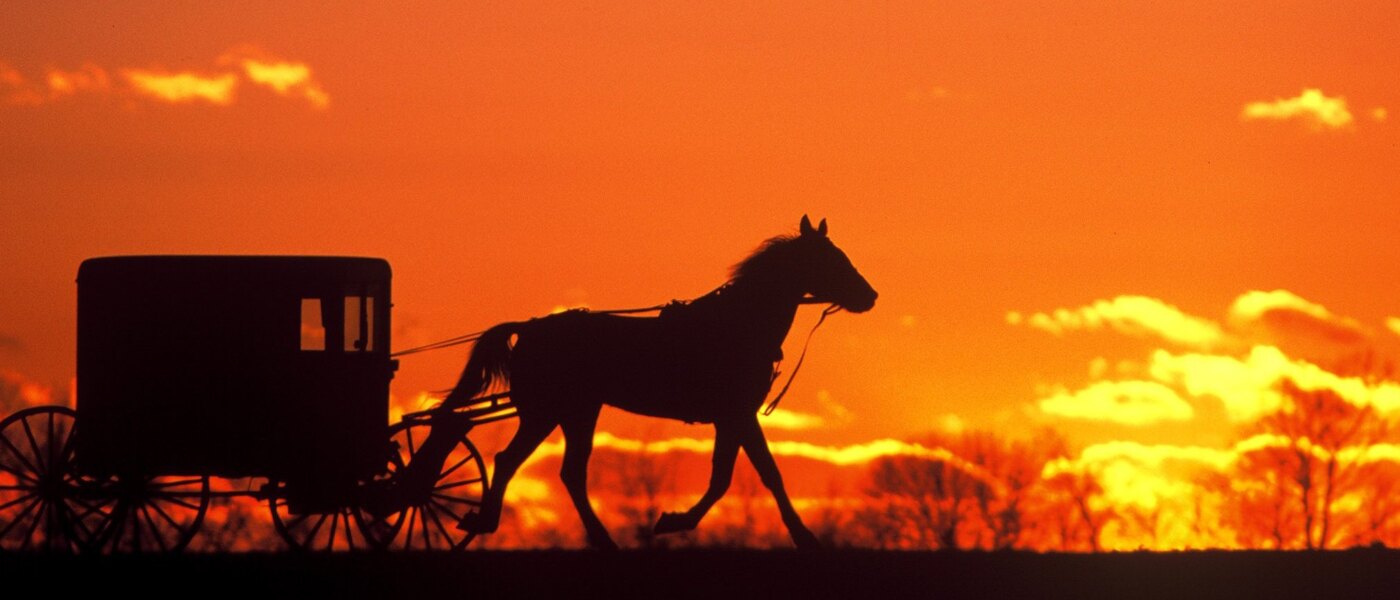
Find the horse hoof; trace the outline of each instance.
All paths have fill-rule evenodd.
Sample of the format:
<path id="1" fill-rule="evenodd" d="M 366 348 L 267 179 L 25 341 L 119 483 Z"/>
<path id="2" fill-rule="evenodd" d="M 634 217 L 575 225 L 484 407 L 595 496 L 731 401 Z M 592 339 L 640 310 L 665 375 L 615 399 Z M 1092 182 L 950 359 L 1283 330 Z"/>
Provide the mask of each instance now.
<path id="1" fill-rule="evenodd" d="M 608 536 L 604 536 L 599 538 L 589 537 L 589 547 L 595 550 L 609 552 L 614 552 L 619 550 L 619 548 L 615 542 Z"/>
<path id="2" fill-rule="evenodd" d="M 493 533 L 498 528 L 499 520 L 492 522 L 487 519 L 477 512 L 471 512 L 464 515 L 457 523 L 455 527 L 458 530 L 476 534 L 482 534 Z"/>
<path id="3" fill-rule="evenodd" d="M 668 513 L 661 514 L 653 529 L 654 534 L 660 535 L 695 529 L 695 524 L 688 521 L 685 513 Z"/>
<path id="4" fill-rule="evenodd" d="M 809 531 L 803 531 L 792 534 L 792 539 L 797 549 L 805 551 L 818 550 L 822 548 L 821 542 Z"/>

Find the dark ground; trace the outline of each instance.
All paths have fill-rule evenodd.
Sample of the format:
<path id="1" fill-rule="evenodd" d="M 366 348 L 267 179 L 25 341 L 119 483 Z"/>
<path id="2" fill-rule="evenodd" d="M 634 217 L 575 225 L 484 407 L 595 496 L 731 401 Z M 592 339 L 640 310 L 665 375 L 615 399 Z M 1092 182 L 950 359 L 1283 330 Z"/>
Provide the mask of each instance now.
<path id="1" fill-rule="evenodd" d="M 1084 555 L 1005 553 L 888 552 L 845 550 L 820 552 L 689 550 L 604 553 L 573 551 L 471 551 L 461 554 L 259 554 L 87 557 L 0 554 L 0 575 L 9 591 L 24 580 L 55 592 L 54 597 L 121 589 L 171 597 L 200 598 L 209 596 L 343 598 L 721 598 L 1094 598 L 1400 598 L 1400 550 L 1358 550 L 1317 553 L 1293 552 L 1211 552 Z"/>

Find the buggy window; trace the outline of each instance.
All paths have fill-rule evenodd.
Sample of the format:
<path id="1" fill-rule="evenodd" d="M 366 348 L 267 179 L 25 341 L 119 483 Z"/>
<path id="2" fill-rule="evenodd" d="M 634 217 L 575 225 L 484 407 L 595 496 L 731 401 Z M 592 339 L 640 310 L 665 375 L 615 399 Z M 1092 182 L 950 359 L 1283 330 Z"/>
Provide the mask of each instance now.
<path id="1" fill-rule="evenodd" d="M 322 316 L 321 298 L 302 298 L 301 303 L 300 334 L 300 349 L 304 351 L 322 351 L 326 349 L 326 332 Z"/>
<path id="2" fill-rule="evenodd" d="M 344 299 L 344 350 L 348 352 L 366 352 L 374 349 L 374 298 L 367 296 L 349 296 Z"/>

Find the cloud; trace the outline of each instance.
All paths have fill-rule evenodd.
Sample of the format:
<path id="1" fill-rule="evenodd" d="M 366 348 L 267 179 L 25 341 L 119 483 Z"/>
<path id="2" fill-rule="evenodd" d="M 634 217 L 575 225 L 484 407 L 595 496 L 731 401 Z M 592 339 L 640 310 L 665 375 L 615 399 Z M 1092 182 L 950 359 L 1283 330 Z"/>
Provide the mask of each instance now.
<path id="1" fill-rule="evenodd" d="M 1252 102 L 1245 105 L 1241 115 L 1244 120 L 1295 120 L 1303 122 L 1315 131 L 1345 129 L 1353 125 L 1354 119 L 1348 108 L 1344 97 L 1327 97 L 1319 88 L 1303 89 L 1299 96 L 1292 98 L 1278 98 L 1271 102 Z"/>
<path id="2" fill-rule="evenodd" d="M 1008 323 L 1014 325 L 1023 324 L 1057 335 L 1076 330 L 1098 330 L 1108 327 L 1125 334 L 1137 336 L 1156 336 L 1178 345 L 1194 348 L 1209 348 L 1223 344 L 1228 338 L 1218 325 L 1212 321 L 1187 314 L 1176 307 L 1154 298 L 1134 295 L 1121 295 L 1109 300 L 1097 300 L 1092 304 L 1073 309 L 1060 308 L 1050 313 L 1038 312 L 1027 317 L 1018 312 L 1009 312 L 1006 317 Z"/>
<path id="3" fill-rule="evenodd" d="M 820 416 L 792 411 L 785 409 L 779 408 L 767 416 L 761 416 L 760 420 L 764 427 L 786 430 L 805 430 L 819 428 L 826 424 Z"/>
<path id="4" fill-rule="evenodd" d="M 1050 414 L 1075 419 L 1102 421 L 1137 427 L 1155 424 L 1164 421 L 1183 421 L 1191 419 L 1194 414 L 1193 408 L 1172 389 L 1160 383 L 1151 381 L 1098 381 L 1083 389 L 1074 392 L 1062 391 L 1039 401 L 1040 410 Z"/>
<path id="5" fill-rule="evenodd" d="M 72 95 L 78 93 L 101 93 L 110 90 L 110 78 L 104 69 L 91 64 L 86 64 L 76 71 L 66 71 L 54 69 L 48 71 L 45 78 L 51 98 Z"/>
<path id="6" fill-rule="evenodd" d="M 218 105 L 227 105 L 233 103 L 233 94 L 238 83 L 237 77 L 233 73 L 207 77 L 187 72 L 170 74 L 136 70 L 127 70 L 122 72 L 135 91 L 167 102 L 176 103 L 203 101 Z"/>
<path id="7" fill-rule="evenodd" d="M 1353 319 L 1336 315 L 1321 305 L 1306 300 L 1288 291 L 1282 289 L 1270 291 L 1250 291 L 1238 297 L 1231 306 L 1229 313 L 1231 323 L 1244 329 L 1254 324 L 1261 324 L 1272 329 L 1289 333 L 1298 333 L 1339 343 L 1350 344 L 1364 341 L 1366 335 L 1360 324 Z"/>
<path id="8" fill-rule="evenodd" d="M 769 441 L 770 451 L 777 456 L 804 458 L 837 466 L 861 466 L 880 458 L 900 456 L 950 462 L 974 471 L 980 468 L 965 461 L 946 449 L 892 439 L 880 439 L 864 443 L 842 446 L 826 446 L 797 441 Z M 599 430 L 594 437 L 594 450 L 609 450 L 628 453 L 663 454 L 678 452 L 709 454 L 713 449 L 713 440 L 683 437 L 652 441 L 646 441 L 619 437 L 609 432 Z M 564 455 L 565 441 L 560 439 L 542 444 L 532 456 L 532 460 Z"/>
<path id="9" fill-rule="evenodd" d="M 1391 317 L 1386 319 L 1386 327 L 1393 333 L 1400 336 L 1400 318 L 1395 317 Z"/>
<path id="10" fill-rule="evenodd" d="M 1251 421 L 1282 406 L 1282 397 L 1277 385 L 1286 377 L 1305 390 L 1332 390 L 1349 402 L 1359 406 L 1371 405 L 1384 414 L 1400 410 L 1400 384 L 1389 381 L 1369 383 L 1360 378 L 1339 376 L 1305 361 L 1291 359 L 1275 346 L 1254 346 L 1245 358 L 1203 354 L 1174 355 L 1164 350 L 1154 351 L 1149 372 L 1155 379 L 1169 384 L 1180 385 L 1192 396 L 1214 396 L 1222 401 L 1230 420 L 1238 422 Z"/>
<path id="11" fill-rule="evenodd" d="M 21 373 L 8 369 L 0 368 L 0 419 L 14 412 L 29 407 L 56 404 L 67 404 L 66 401 L 55 402 L 54 390 L 48 386 L 33 381 Z"/>
<path id="12" fill-rule="evenodd" d="M 251 46 L 242 46 L 221 56 L 214 70 L 121 68 L 116 70 L 122 76 L 115 81 L 107 69 L 88 63 L 75 70 L 49 69 L 38 80 L 32 80 L 7 63 L 0 62 L 0 99 L 14 105 L 44 105 L 80 95 L 134 97 L 166 103 L 229 106 L 236 103 L 238 87 L 243 83 L 268 90 L 279 96 L 301 99 L 317 110 L 329 107 L 330 97 L 321 84 L 313 78 L 311 68 L 305 63 L 278 58 Z"/>
<path id="13" fill-rule="evenodd" d="M 250 82 L 269 88 L 279 95 L 290 97 L 300 97 L 316 108 L 323 109 L 329 105 L 330 98 L 319 82 L 313 79 L 311 69 L 306 63 L 284 60 L 270 55 L 254 47 L 244 46 L 227 53 L 219 59 L 220 64 L 234 64 L 240 67 Z"/>

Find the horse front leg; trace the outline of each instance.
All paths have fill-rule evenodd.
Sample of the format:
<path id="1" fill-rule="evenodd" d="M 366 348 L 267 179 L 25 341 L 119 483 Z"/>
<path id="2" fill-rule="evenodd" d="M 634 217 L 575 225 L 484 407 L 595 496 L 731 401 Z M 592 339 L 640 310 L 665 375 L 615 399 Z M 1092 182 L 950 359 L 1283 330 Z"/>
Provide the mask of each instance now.
<path id="1" fill-rule="evenodd" d="M 732 424 L 715 423 L 715 441 L 712 459 L 712 471 L 708 489 L 696 504 L 685 512 L 673 513 L 669 512 L 661 515 L 654 527 L 654 534 L 664 534 L 695 529 L 710 509 L 725 493 L 730 485 L 739 447 L 738 428 Z"/>
<path id="2" fill-rule="evenodd" d="M 785 490 L 781 475 L 769 449 L 755 414 L 745 425 L 741 432 L 740 442 L 761 480 L 773 495 L 784 523 L 795 545 L 801 549 L 815 549 L 820 547 L 819 541 L 803 523 L 793 506 Z"/>

